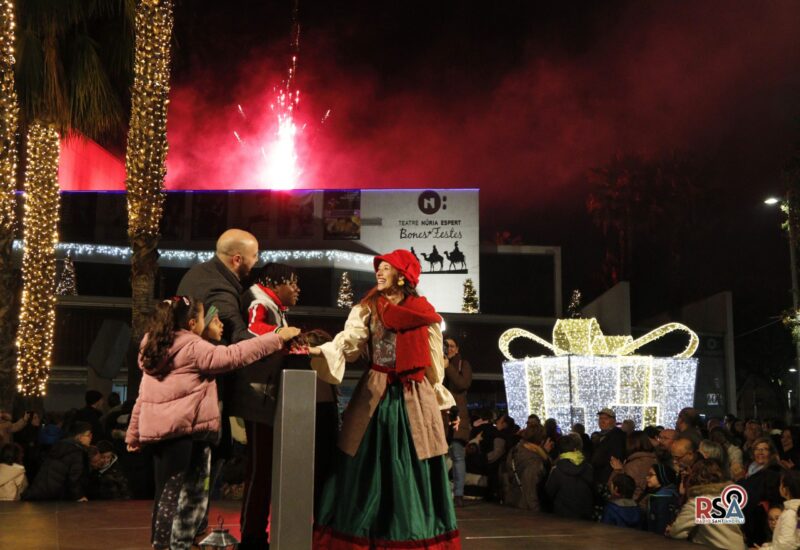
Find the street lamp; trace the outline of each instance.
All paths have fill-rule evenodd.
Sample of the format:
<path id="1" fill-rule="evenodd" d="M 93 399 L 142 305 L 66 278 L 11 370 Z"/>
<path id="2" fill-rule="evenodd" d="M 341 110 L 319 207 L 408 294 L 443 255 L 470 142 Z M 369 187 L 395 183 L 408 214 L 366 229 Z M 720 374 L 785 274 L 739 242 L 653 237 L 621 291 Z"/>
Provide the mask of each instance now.
<path id="1" fill-rule="evenodd" d="M 798 284 L 798 275 L 796 259 L 796 238 L 794 225 L 792 222 L 792 216 L 791 205 L 788 198 L 784 200 L 771 196 L 764 200 L 764 203 L 768 205 L 785 204 L 788 221 L 787 222 L 789 237 L 790 261 L 790 270 L 792 285 L 793 310 L 792 315 L 793 317 L 797 316 L 800 309 L 800 287 Z M 800 368 L 800 340 L 796 339 L 793 330 L 792 339 L 794 340 L 796 349 L 796 362 Z M 798 376 L 797 382 L 798 396 L 800 396 L 800 376 Z M 792 368 L 789 372 L 796 372 L 797 368 Z M 798 406 L 798 414 L 800 414 L 800 406 Z"/>

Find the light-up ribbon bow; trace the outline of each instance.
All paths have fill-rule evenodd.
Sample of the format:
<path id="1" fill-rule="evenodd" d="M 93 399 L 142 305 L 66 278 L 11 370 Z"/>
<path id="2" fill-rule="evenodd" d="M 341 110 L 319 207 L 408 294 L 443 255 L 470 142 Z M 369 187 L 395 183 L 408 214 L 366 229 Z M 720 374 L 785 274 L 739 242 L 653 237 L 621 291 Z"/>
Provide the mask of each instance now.
<path id="1" fill-rule="evenodd" d="M 629 355 L 641 347 L 674 331 L 684 331 L 689 335 L 689 341 L 685 349 L 672 357 L 679 358 L 688 358 L 694 354 L 699 344 L 699 336 L 686 326 L 679 323 L 669 323 L 657 328 L 634 340 L 632 336 L 607 336 L 603 334 L 596 319 L 559 319 L 553 329 L 553 344 L 548 342 L 542 338 L 523 329 L 515 328 L 507 330 L 499 337 L 499 349 L 508 360 L 518 360 L 509 351 L 510 342 L 520 337 L 532 340 L 549 349 L 557 356 L 566 355 L 609 355 L 620 356 Z"/>

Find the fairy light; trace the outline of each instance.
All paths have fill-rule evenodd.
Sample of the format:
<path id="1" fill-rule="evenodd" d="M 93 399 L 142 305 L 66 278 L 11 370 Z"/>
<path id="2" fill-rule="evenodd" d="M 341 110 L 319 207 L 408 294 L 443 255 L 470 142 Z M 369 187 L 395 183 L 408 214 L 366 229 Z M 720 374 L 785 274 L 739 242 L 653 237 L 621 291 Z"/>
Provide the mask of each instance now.
<path id="1" fill-rule="evenodd" d="M 596 319 L 560 319 L 556 321 L 552 335 L 553 342 L 551 343 L 538 336 L 523 329 L 516 328 L 508 329 L 500 336 L 498 344 L 501 352 L 509 360 L 517 359 L 510 353 L 510 343 L 518 338 L 529 339 L 552 351 L 556 355 L 629 355 L 643 346 L 675 331 L 686 333 L 689 339 L 686 348 L 672 357 L 681 358 L 691 357 L 696 351 L 699 345 L 699 336 L 688 327 L 679 323 L 669 323 L 659 327 L 634 340 L 631 336 L 607 336 L 603 334 Z"/>
<path id="2" fill-rule="evenodd" d="M 0 29 L 0 135 L 3 145 L 0 149 L 0 231 L 4 235 L 3 240 L 13 236 L 15 228 L 15 207 L 16 201 L 14 193 L 16 189 L 17 159 L 18 101 L 15 87 L 14 72 L 15 12 L 13 0 L 0 0 L 0 11 L 2 11 L 2 25 Z"/>
<path id="3" fill-rule="evenodd" d="M 51 366 L 55 320 L 55 292 L 56 274 L 55 247 L 58 241 L 59 188 L 58 183 L 59 133 L 53 128 L 34 121 L 29 130 L 27 142 L 27 163 L 25 177 L 24 210 L 24 243 L 22 269 L 23 286 L 19 328 L 17 338 L 18 355 L 17 372 L 18 391 L 24 396 L 44 396 Z"/>
<path id="4" fill-rule="evenodd" d="M 337 266 L 346 264 L 361 268 L 365 271 L 373 271 L 373 255 L 335 250 L 270 250 L 259 252 L 259 261 L 266 263 L 271 262 L 296 264 Z M 59 255 L 70 255 L 74 261 L 81 261 L 101 263 L 129 263 L 133 255 L 131 247 L 93 244 L 60 242 L 55 246 Z M 181 266 L 188 266 L 209 260 L 214 256 L 214 251 L 203 250 L 159 249 L 159 261 L 160 265 Z M 15 240 L 12 248 L 18 252 L 23 250 L 23 241 Z"/>
<path id="5" fill-rule="evenodd" d="M 168 148 L 166 131 L 169 84 L 170 53 L 169 46 L 173 24 L 173 9 L 172 0 L 142 0 L 137 6 L 135 22 L 136 32 L 134 78 L 131 101 L 132 105 L 126 158 L 128 222 L 128 233 L 131 240 L 151 238 L 158 235 L 164 200 L 163 184 L 166 172 L 166 159 Z"/>
<path id="6" fill-rule="evenodd" d="M 669 358 L 642 356 L 605 357 L 599 356 L 561 356 L 531 358 L 505 362 L 503 368 L 509 414 L 516 419 L 526 419 L 532 412 L 543 418 L 555 418 L 563 427 L 579 421 L 588 428 L 598 429 L 596 412 L 610 406 L 616 413 L 619 420 L 631 418 L 640 430 L 645 425 L 673 425 L 681 409 L 693 403 L 697 366 L 697 359 Z"/>
<path id="7" fill-rule="evenodd" d="M 657 424 L 671 425 L 682 408 L 693 403 L 698 361 L 690 357 L 698 348 L 699 338 L 691 329 L 679 323 L 668 323 L 634 340 L 631 336 L 604 336 L 596 319 L 561 319 L 555 323 L 552 343 L 523 329 L 516 328 L 505 331 L 499 339 L 500 350 L 508 360 L 503 365 L 509 411 L 514 418 L 526 418 L 530 414 L 556 418 L 562 426 L 580 422 L 589 427 L 596 427 L 596 412 L 605 407 L 612 407 L 620 419 L 630 418 L 640 427 Z M 686 348 L 671 358 L 631 355 L 634 351 L 674 331 L 686 332 L 690 338 Z M 518 338 L 532 340 L 553 352 L 556 357 L 535 357 L 515 358 L 510 351 L 510 344 Z"/>

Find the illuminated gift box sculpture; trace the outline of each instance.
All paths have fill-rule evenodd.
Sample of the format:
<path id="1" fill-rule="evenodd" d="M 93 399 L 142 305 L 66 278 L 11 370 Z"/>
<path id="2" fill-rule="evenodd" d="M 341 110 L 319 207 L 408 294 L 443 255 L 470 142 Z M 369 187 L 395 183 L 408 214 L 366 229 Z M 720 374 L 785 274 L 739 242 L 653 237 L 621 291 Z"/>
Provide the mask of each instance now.
<path id="1" fill-rule="evenodd" d="M 697 366 L 697 359 L 691 357 L 698 347 L 698 335 L 680 323 L 669 323 L 635 340 L 630 336 L 604 336 L 596 319 L 566 319 L 555 322 L 552 344 L 523 329 L 509 329 L 500 336 L 499 347 L 507 360 L 503 365 L 509 415 L 522 424 L 532 412 L 542 419 L 554 417 L 562 427 L 566 428 L 579 421 L 590 431 L 597 427 L 596 412 L 610 406 L 616 413 L 618 421 L 629 418 L 634 420 L 638 429 L 648 425 L 673 426 L 680 409 L 693 405 Z M 682 352 L 672 357 L 659 357 L 632 355 L 637 349 L 673 331 L 686 331 L 690 342 Z M 516 358 L 509 352 L 510 342 L 519 337 L 530 339 L 553 351 L 556 356 Z"/>

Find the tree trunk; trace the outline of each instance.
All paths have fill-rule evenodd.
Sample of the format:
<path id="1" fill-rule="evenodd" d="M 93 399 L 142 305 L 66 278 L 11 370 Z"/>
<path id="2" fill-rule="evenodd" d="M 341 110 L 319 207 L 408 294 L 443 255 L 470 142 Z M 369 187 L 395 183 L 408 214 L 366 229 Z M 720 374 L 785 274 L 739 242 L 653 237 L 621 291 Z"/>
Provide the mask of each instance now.
<path id="1" fill-rule="evenodd" d="M 133 255 L 131 265 L 132 309 L 132 340 L 131 344 L 132 352 L 129 356 L 128 367 L 128 394 L 129 398 L 138 394 L 138 390 L 141 379 L 141 373 L 136 362 L 136 352 L 154 310 L 153 298 L 156 278 L 158 271 L 158 253 L 157 248 L 159 240 L 157 235 L 137 237 L 132 240 Z"/>
<path id="2" fill-rule="evenodd" d="M 14 368 L 16 359 L 16 337 L 17 321 L 18 289 L 17 278 L 14 272 L 12 244 L 14 236 L 13 232 L 3 231 L 0 235 L 0 409 L 10 411 L 16 389 Z"/>
<path id="3" fill-rule="evenodd" d="M 24 238 L 23 267 L 23 287 L 18 338 L 18 351 L 17 382 L 18 390 L 25 396 L 44 396 L 52 359 L 56 301 L 55 292 L 56 269 L 55 246 L 58 240 L 59 192 L 57 176 L 59 155 L 59 135 L 55 128 L 35 121 L 29 128 L 27 142 L 27 166 L 25 176 L 25 202 L 23 226 Z"/>
<path id="4" fill-rule="evenodd" d="M 0 235 L 0 409 L 10 410 L 15 391 L 16 330 L 18 295 L 18 284 L 13 265 L 12 246 L 16 228 L 17 149 L 18 115 L 18 103 L 14 78 L 15 6 L 11 0 L 1 0 L 0 5 L 2 12 L 0 19 Z"/>
<path id="5" fill-rule="evenodd" d="M 170 46 L 173 22 L 173 0 L 142 0 L 137 4 L 136 17 L 135 76 L 131 100 L 131 116 L 126 159 L 126 180 L 128 211 L 128 234 L 133 253 L 131 277 L 132 295 L 132 337 L 128 363 L 128 398 L 136 398 L 141 377 L 135 358 L 139 343 L 144 334 L 153 309 L 153 296 L 157 270 L 159 231 L 164 197 L 163 184 L 166 171 L 167 140 L 166 129 L 169 90 Z"/>

